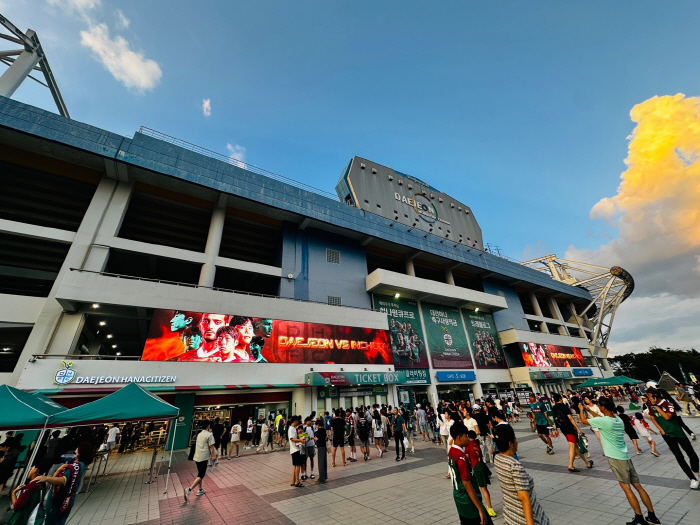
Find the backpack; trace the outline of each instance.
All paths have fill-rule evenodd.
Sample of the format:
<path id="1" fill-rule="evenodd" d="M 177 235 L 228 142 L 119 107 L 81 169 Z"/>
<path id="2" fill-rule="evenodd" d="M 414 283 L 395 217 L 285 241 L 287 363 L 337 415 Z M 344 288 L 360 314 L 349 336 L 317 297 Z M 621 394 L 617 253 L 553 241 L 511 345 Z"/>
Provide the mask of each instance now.
<path id="1" fill-rule="evenodd" d="M 365 441 L 369 438 L 370 426 L 368 421 L 363 417 L 358 420 L 357 427 L 358 435 L 361 441 Z"/>
<path id="2" fill-rule="evenodd" d="M 553 413 L 553 419 L 555 424 L 557 428 L 561 429 L 566 426 L 568 426 L 567 423 L 570 423 L 567 417 L 565 420 L 564 416 L 560 410 L 554 410 Z"/>

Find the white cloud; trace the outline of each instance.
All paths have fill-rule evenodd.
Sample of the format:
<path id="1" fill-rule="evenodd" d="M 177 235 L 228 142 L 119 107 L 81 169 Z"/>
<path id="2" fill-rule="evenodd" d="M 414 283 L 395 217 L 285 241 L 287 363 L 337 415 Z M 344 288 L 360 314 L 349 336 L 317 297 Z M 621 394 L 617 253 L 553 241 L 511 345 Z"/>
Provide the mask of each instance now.
<path id="1" fill-rule="evenodd" d="M 89 11 L 101 5 L 101 0 L 46 0 L 50 5 L 62 8 L 66 8 L 73 9 L 82 13 Z"/>
<path id="2" fill-rule="evenodd" d="M 130 25 L 130 19 L 127 18 L 124 14 L 121 9 L 117 9 L 116 13 L 117 15 L 117 26 L 122 29 L 128 29 Z"/>
<path id="3" fill-rule="evenodd" d="M 235 145 L 228 143 L 226 146 L 227 150 L 229 153 L 229 159 L 235 160 L 243 163 L 245 156 L 246 148 L 237 144 Z"/>
<path id="4" fill-rule="evenodd" d="M 208 99 L 203 99 L 202 103 L 202 107 L 203 115 L 207 117 L 211 116 L 211 103 L 210 99 L 206 98 Z M 228 144 L 227 147 L 231 146 L 232 145 Z"/>
<path id="5" fill-rule="evenodd" d="M 580 250 L 571 245 L 564 258 L 606 266 L 619 265 L 629 271 L 635 279 L 635 292 L 618 310 L 608 346 L 611 352 L 618 355 L 627 351 L 643 351 L 653 345 L 676 348 L 700 347 L 700 205 L 700 99 L 679 94 L 674 96 L 653 97 L 632 108 L 631 118 L 637 124 L 630 138 L 627 169 L 622 175 L 616 195 L 601 199 L 590 211 L 591 220 L 602 219 L 619 229 L 618 237 L 596 249 Z"/>
<path id="6" fill-rule="evenodd" d="M 160 81 L 162 74 L 160 67 L 154 60 L 145 58 L 143 53 L 131 50 L 129 42 L 121 36 L 111 39 L 109 35 L 109 30 L 106 24 L 91 25 L 87 31 L 81 31 L 81 44 L 94 52 L 97 58 L 115 78 L 129 88 L 133 88 L 140 92 L 150 90 L 156 87 Z"/>

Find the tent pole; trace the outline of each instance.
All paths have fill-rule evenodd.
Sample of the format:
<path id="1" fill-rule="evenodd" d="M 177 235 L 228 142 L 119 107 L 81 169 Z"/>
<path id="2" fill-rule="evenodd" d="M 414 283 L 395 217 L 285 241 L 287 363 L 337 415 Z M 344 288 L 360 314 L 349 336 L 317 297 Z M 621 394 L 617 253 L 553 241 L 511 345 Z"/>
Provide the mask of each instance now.
<path id="1" fill-rule="evenodd" d="M 172 460 L 177 427 L 177 423 L 179 420 L 179 409 L 178 412 L 178 417 L 172 420 L 174 425 L 173 430 L 173 438 L 171 444 L 171 448 L 166 481 L 165 490 L 163 494 L 167 494 L 170 477 Z M 166 449 L 167 447 L 167 439 L 166 441 Z"/>
<path id="2" fill-rule="evenodd" d="M 41 431 L 38 437 L 30 459 L 28 463 L 26 463 L 20 484 L 25 484 L 30 470 L 33 463 L 35 459 L 42 442 L 44 436 L 46 431 L 46 425 Z"/>

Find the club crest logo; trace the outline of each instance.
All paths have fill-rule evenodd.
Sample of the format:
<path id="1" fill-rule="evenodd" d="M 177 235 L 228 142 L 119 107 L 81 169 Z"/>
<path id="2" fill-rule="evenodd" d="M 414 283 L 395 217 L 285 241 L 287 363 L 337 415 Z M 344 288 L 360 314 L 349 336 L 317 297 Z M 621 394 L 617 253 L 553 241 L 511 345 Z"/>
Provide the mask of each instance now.
<path id="1" fill-rule="evenodd" d="M 58 370 L 55 375 L 54 380 L 55 384 L 64 385 L 71 383 L 76 377 L 76 372 L 73 368 L 73 363 L 69 361 L 62 361 L 63 369 Z"/>

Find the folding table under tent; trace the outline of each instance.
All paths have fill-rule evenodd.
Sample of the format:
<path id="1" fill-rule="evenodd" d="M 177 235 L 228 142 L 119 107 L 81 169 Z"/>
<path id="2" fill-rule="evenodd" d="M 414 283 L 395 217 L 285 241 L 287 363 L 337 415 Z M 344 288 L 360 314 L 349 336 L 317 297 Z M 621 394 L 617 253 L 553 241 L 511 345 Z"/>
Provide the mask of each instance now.
<path id="1" fill-rule="evenodd" d="M 175 420 L 179 417 L 179 409 L 163 400 L 135 383 L 130 383 L 118 391 L 91 402 L 56 414 L 49 419 L 47 428 L 55 428 L 116 423 L 128 421 L 143 421 L 164 419 Z M 169 440 L 171 445 L 166 484 L 166 493 L 169 482 L 176 428 L 176 424 L 172 425 L 173 433 L 172 440 L 166 438 L 165 450 Z"/>

